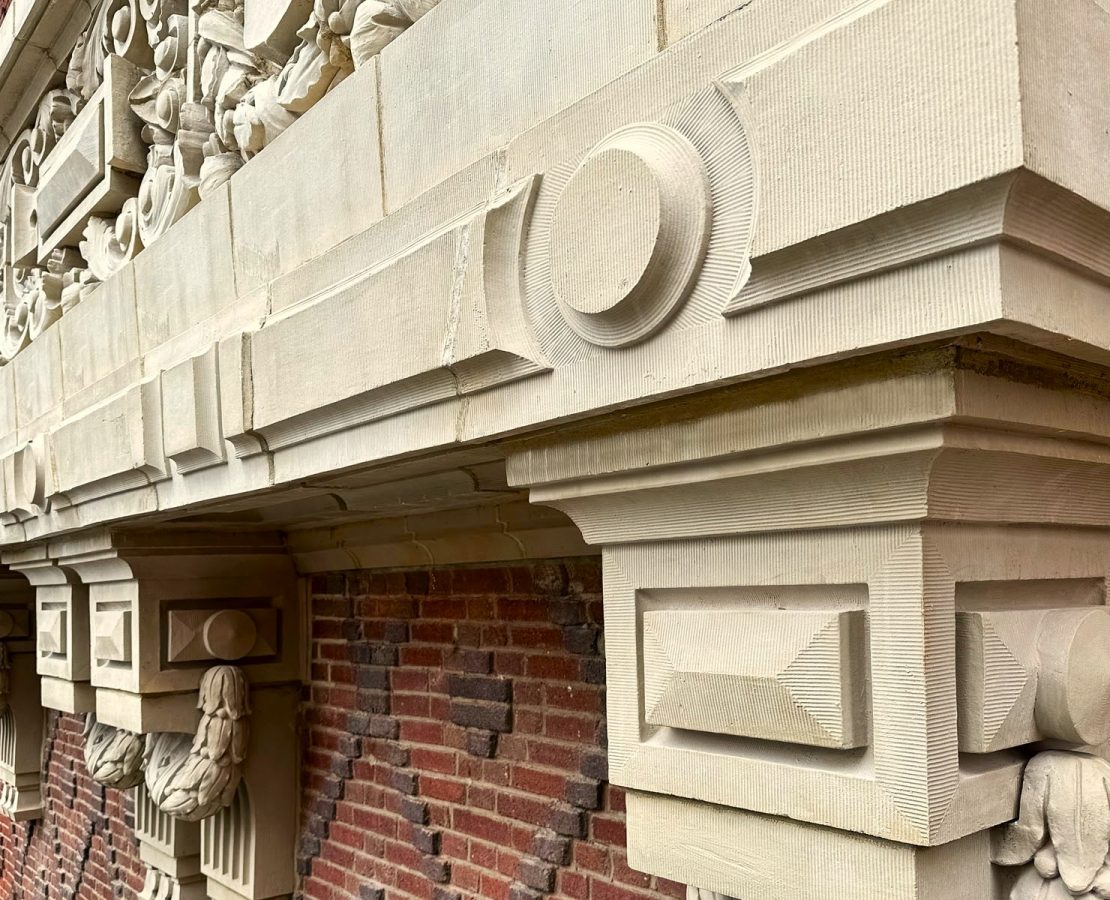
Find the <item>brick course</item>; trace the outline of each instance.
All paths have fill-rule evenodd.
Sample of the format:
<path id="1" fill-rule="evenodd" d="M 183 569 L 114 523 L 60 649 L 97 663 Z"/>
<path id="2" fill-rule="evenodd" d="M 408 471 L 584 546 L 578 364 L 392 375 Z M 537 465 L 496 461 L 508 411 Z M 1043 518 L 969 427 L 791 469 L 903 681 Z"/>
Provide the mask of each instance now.
<path id="1" fill-rule="evenodd" d="M 599 654 L 602 620 L 600 563 L 588 558 L 532 565 L 332 574 L 314 579 L 311 681 L 307 688 L 302 837 L 298 862 L 305 900 L 461 900 L 468 897 L 526 900 L 554 897 L 581 900 L 654 900 L 685 895 L 684 887 L 632 871 L 626 863 L 623 792 L 605 783 L 604 661 Z"/>
<path id="2" fill-rule="evenodd" d="M 48 776 L 43 820 L 18 824 L 0 816 L 0 897 L 10 900 L 134 900 L 142 887 L 144 870 L 133 835 L 133 811 L 129 793 L 102 788 L 88 777 L 83 760 L 83 718 L 50 712 L 46 730 L 44 758 Z"/>

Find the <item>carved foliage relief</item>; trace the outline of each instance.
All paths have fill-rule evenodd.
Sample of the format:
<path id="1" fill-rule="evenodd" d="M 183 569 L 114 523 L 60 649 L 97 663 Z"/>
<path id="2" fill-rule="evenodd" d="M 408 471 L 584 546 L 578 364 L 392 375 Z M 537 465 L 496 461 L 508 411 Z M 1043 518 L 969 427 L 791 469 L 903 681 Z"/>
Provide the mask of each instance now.
<path id="1" fill-rule="evenodd" d="M 249 709 L 247 681 L 241 669 L 231 666 L 216 666 L 206 671 L 201 681 L 198 702 L 201 718 L 195 735 L 173 732 L 156 733 L 144 736 L 100 723 L 91 713 L 86 722 L 85 760 L 90 776 L 105 786 L 123 789 L 145 782 L 148 798 L 162 812 L 176 819 L 193 822 L 208 818 L 231 803 L 239 787 L 249 739 Z"/>
<path id="2" fill-rule="evenodd" d="M 15 140 L 0 172 L 0 233 L 3 295 L 0 364 L 9 361 L 96 284 L 110 277 L 242 166 L 358 67 L 365 65 L 396 37 L 437 4 L 439 0 L 97 0 L 89 26 L 76 43 L 64 72 L 64 84 L 47 92 L 27 129 Z"/>
<path id="3" fill-rule="evenodd" d="M 1006 683 L 1012 686 L 1009 695 L 1013 708 L 1036 723 L 1035 734 L 1019 732 L 1014 740 L 1046 738 L 1067 749 L 1045 750 L 1034 755 L 1024 770 L 1018 819 L 993 833 L 992 860 L 1000 866 L 1021 866 L 1010 893 L 1011 900 L 1107 900 L 1110 896 L 1110 762 L 1084 748 L 1105 744 L 1110 723 L 1110 680 L 1106 678 L 1105 661 L 1110 650 L 1110 615 L 1100 606 L 1028 614 L 1042 616 L 1039 628 L 1014 628 L 1005 614 L 977 614 L 984 622 L 963 623 L 992 642 L 984 672 L 999 668 L 1000 648 L 1013 660 Z"/>

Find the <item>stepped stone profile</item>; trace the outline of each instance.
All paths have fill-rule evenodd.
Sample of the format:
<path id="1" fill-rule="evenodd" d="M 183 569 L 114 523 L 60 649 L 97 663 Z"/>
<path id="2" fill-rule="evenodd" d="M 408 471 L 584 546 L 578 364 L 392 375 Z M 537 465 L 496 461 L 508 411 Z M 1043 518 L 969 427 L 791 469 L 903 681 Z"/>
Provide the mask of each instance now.
<path id="1" fill-rule="evenodd" d="M 587 5 L 498 0 L 13 0 L 0 7 L 0 896 L 134 900 L 795 900 L 1110 900 L 1110 127 L 1110 7 L 1102 0 L 597 0 Z"/>

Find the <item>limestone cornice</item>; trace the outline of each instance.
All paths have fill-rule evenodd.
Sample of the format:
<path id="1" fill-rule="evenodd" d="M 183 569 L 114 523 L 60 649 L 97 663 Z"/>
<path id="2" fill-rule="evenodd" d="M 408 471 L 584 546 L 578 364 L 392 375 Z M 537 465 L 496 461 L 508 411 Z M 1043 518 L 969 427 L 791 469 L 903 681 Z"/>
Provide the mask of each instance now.
<path id="1" fill-rule="evenodd" d="M 950 11 L 963 27 L 958 41 L 913 2 L 815 4 L 792 18 L 750 7 L 647 59 L 538 124 L 523 124 L 492 150 L 475 142 L 460 169 L 406 184 L 393 168 L 418 139 L 423 106 L 406 107 L 401 84 L 431 44 L 474 27 L 476 15 L 445 4 L 383 53 L 379 64 L 356 72 L 146 250 L 93 290 L 0 371 L 0 467 L 3 489 L 0 541 L 11 546 L 136 517 L 168 517 L 269 493 L 268 502 L 322 486 L 329 474 L 481 445 L 666 398 L 767 377 L 779 371 L 967 334 L 993 333 L 1105 365 L 1110 338 L 1101 323 L 1110 267 L 1104 249 L 1110 206 L 1058 145 L 1026 143 L 1050 112 L 1043 90 L 1020 91 L 1031 70 L 1047 65 L 1033 7 L 1003 0 Z M 289 171 L 310 171 L 323 152 L 320 137 L 361 122 L 352 144 L 380 172 L 365 218 L 305 220 L 302 239 L 273 229 L 263 208 L 345 190 L 339 168 L 290 184 Z M 654 237 L 637 236 L 635 210 L 577 203 L 603 187 L 607 167 L 627 162 L 663 210 Z M 629 291 L 613 293 L 603 266 L 564 272 L 564 262 L 615 240 L 615 250 L 641 266 Z M 871 60 L 893 53 L 900 64 L 880 77 L 865 66 L 848 79 L 828 76 L 843 58 Z M 1078 0 L 1067 7 L 1087 41 L 1100 41 L 1106 13 Z M 894 133 L 875 129 L 910 94 L 915 106 Z M 1048 68 L 1041 81 L 1055 89 L 1081 76 Z M 1093 121 L 1103 114 L 1081 83 L 1073 91 Z"/>

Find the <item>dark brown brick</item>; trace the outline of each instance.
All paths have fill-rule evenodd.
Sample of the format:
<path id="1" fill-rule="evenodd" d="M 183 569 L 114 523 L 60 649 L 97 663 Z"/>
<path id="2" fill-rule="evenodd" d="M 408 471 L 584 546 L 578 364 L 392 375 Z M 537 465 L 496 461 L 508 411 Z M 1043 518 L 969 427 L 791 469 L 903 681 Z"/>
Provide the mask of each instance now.
<path id="1" fill-rule="evenodd" d="M 437 855 L 440 851 L 440 832 L 421 826 L 413 827 L 412 834 L 412 842 L 414 846 L 423 853 L 427 855 Z"/>
<path id="2" fill-rule="evenodd" d="M 555 866 L 531 857 L 522 857 L 518 865 L 517 878 L 525 885 L 541 892 L 549 892 L 554 889 L 555 881 Z"/>
<path id="3" fill-rule="evenodd" d="M 451 868 L 449 862 L 445 859 L 433 856 L 424 858 L 421 863 L 421 871 L 429 880 L 439 883 L 445 883 L 449 881 Z"/>
<path id="4" fill-rule="evenodd" d="M 475 674 L 488 674 L 492 671 L 493 659 L 492 652 L 469 649 L 455 649 L 445 660 L 444 664 L 446 669 Z"/>
<path id="5" fill-rule="evenodd" d="M 531 848 L 531 852 L 541 860 L 558 865 L 565 865 L 570 861 L 571 842 L 569 838 L 546 829 L 542 829 L 534 836 Z"/>
<path id="6" fill-rule="evenodd" d="M 511 680 L 501 678 L 451 674 L 448 678 L 448 692 L 454 697 L 477 700 L 508 702 L 512 700 L 512 684 Z"/>
<path id="7" fill-rule="evenodd" d="M 484 758 L 492 758 L 496 755 L 498 742 L 497 734 L 493 732 L 480 730 L 472 730 L 467 732 L 466 743 L 467 752 L 474 756 Z"/>
<path id="8" fill-rule="evenodd" d="M 396 790 L 404 794 L 413 795 L 418 792 L 419 777 L 417 772 L 401 770 L 392 772 L 390 776 L 390 784 Z"/>
<path id="9" fill-rule="evenodd" d="M 583 810 L 567 806 L 559 803 L 549 811 L 548 820 L 549 827 L 558 834 L 581 838 L 586 835 L 586 815 Z"/>
<path id="10" fill-rule="evenodd" d="M 400 811 L 402 816 L 410 822 L 420 825 L 426 824 L 428 817 L 428 811 L 426 803 L 407 796 L 403 796 L 400 801 Z"/>
<path id="11" fill-rule="evenodd" d="M 596 654 L 598 649 L 599 629 L 594 626 L 584 625 L 575 627 L 568 627 L 563 629 L 563 644 L 568 652 L 579 655 L 591 655 Z"/>
<path id="12" fill-rule="evenodd" d="M 580 770 L 581 774 L 589 778 L 601 781 L 608 781 L 608 767 L 607 754 L 603 751 L 593 751 L 583 754 Z"/>

